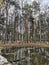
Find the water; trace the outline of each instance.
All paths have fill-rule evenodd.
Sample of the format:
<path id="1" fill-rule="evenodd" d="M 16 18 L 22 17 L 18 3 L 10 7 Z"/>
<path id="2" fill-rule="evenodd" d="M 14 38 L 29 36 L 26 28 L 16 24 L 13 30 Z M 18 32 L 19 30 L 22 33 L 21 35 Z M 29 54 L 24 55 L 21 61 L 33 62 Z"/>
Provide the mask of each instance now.
<path id="1" fill-rule="evenodd" d="M 35 48 L 35 47 L 31 49 L 26 49 L 25 51 L 22 49 L 19 50 L 19 54 L 17 55 L 21 54 L 20 55 L 19 59 L 21 59 L 15 63 L 18 65 L 49 65 L 49 50 L 48 50 L 45 48 Z M 25 58 L 23 60 L 23 55 L 25 55 Z"/>
<path id="2" fill-rule="evenodd" d="M 41 48 L 37 47 L 34 47 L 30 48 L 21 48 L 16 51 L 15 50 L 14 57 L 13 56 L 14 60 L 17 60 L 13 63 L 11 64 L 14 65 L 49 65 L 49 48 Z M 7 59 L 8 59 L 8 58 L 7 57 Z M 10 59 L 9 58 L 9 60 L 10 60 Z"/>

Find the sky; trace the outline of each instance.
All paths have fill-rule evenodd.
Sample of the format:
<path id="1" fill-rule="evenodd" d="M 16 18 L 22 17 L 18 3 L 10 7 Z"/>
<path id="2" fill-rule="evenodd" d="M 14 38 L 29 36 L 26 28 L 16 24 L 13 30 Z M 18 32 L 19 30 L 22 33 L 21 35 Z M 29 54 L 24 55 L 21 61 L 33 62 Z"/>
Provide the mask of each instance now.
<path id="1" fill-rule="evenodd" d="M 49 0 L 37 0 L 40 1 L 42 6 L 48 5 L 49 4 Z M 33 1 L 35 0 L 31 0 Z"/>
<path id="2" fill-rule="evenodd" d="M 44 6 L 49 4 L 49 0 L 41 0 L 41 5 Z"/>
<path id="3" fill-rule="evenodd" d="M 49 4 L 49 0 L 38 0 L 40 1 L 42 6 L 48 5 Z M 31 1 L 35 1 L 33 0 L 27 0 L 30 2 Z M 3 0 L 0 0 L 0 5 L 1 3 L 1 1 Z"/>

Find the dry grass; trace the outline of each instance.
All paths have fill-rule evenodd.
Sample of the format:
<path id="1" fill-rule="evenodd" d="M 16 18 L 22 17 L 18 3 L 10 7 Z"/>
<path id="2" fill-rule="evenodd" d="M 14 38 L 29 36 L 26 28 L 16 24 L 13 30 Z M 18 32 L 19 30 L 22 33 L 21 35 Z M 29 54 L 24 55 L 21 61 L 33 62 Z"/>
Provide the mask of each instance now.
<path id="1" fill-rule="evenodd" d="M 43 47 L 49 47 L 49 43 L 47 44 L 48 43 L 39 42 L 35 42 L 23 43 L 25 42 L 21 43 L 15 43 L 17 42 L 10 43 L 12 42 L 7 43 L 3 44 L 5 43 L 0 42 L 0 47 L 4 47 L 7 46 L 12 47 L 10 46 L 21 47 L 27 47 L 32 46 Z"/>

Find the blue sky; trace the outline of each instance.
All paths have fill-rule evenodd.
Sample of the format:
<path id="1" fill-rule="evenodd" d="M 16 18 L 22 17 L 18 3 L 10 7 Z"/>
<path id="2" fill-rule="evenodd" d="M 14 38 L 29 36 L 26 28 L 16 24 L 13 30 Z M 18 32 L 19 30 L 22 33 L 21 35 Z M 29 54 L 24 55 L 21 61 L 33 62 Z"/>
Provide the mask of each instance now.
<path id="1" fill-rule="evenodd" d="M 49 0 L 39 0 L 41 1 L 41 5 L 44 6 L 49 4 Z"/>

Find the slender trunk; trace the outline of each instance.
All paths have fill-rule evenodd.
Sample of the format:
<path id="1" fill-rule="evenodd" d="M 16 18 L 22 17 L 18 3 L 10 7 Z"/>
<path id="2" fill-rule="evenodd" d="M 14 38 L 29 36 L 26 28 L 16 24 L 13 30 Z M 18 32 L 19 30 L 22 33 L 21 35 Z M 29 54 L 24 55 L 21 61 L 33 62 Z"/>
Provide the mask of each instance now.
<path id="1" fill-rule="evenodd" d="M 40 30 L 40 43 L 41 41 L 41 22 L 39 22 Z"/>
<path id="2" fill-rule="evenodd" d="M 45 19 L 45 42 L 47 39 L 46 40 L 47 36 L 46 33 L 47 35 L 46 30 L 46 17 Z"/>
<path id="3" fill-rule="evenodd" d="M 23 33 L 22 35 L 22 43 L 23 41 Z"/>
<path id="4" fill-rule="evenodd" d="M 16 22 L 16 13 L 15 11 L 15 15 L 14 24 L 14 42 L 15 40 L 15 34 Z"/>
<path id="5" fill-rule="evenodd" d="M 33 36 L 34 42 L 36 38 L 35 39 L 36 27 L 36 22 L 34 18 L 34 31 Z"/>
<path id="6" fill-rule="evenodd" d="M 20 21 L 20 27 L 19 38 L 19 42 L 21 39 L 21 14 L 19 19 Z"/>
<path id="7" fill-rule="evenodd" d="M 6 42 L 8 38 L 7 30 L 7 26 L 8 18 L 8 0 L 6 0 Z"/>

